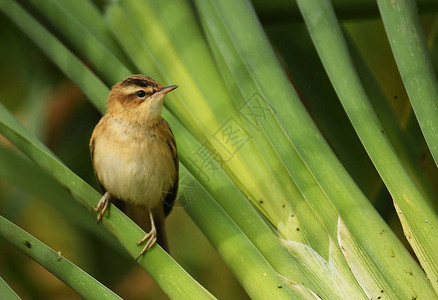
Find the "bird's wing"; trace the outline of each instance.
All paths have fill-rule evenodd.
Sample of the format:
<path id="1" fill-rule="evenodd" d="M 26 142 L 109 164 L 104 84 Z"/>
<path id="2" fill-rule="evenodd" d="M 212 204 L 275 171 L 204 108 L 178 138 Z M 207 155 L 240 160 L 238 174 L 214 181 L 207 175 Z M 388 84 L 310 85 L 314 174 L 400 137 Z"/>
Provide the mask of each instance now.
<path id="1" fill-rule="evenodd" d="M 100 182 L 98 175 L 96 171 L 94 159 L 95 145 L 95 140 L 96 142 L 94 131 L 93 132 L 92 137 L 91 137 L 89 146 L 90 150 L 90 152 L 93 168 L 96 179 L 101 189 L 103 195 L 104 194 L 106 193 L 106 189 L 105 188 Z"/>
<path id="2" fill-rule="evenodd" d="M 95 135 L 94 130 L 89 145 L 91 158 L 92 161 L 94 173 L 97 181 L 100 187 L 101 191 L 103 195 L 107 192 L 105 188 L 101 183 L 99 179 L 98 175 L 96 171 L 94 159 L 95 145 Z M 111 195 L 111 202 L 118 208 L 125 213 L 126 213 L 126 206 L 125 202 L 119 199 L 118 199 Z"/>
<path id="3" fill-rule="evenodd" d="M 172 154 L 176 172 L 175 177 L 174 184 L 167 193 L 163 202 L 164 213 L 165 217 L 169 215 L 173 207 L 177 195 L 179 183 L 179 165 L 177 149 L 176 142 L 172 131 L 169 124 L 163 119 L 166 126 L 170 134 L 166 136 L 168 136 L 167 143 Z"/>

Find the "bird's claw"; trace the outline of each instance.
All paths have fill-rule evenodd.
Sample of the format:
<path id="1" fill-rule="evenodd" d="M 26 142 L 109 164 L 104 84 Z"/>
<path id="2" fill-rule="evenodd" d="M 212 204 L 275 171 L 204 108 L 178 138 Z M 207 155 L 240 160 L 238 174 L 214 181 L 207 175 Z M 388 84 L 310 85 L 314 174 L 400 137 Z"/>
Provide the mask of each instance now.
<path id="1" fill-rule="evenodd" d="M 136 257 L 137 262 L 141 256 L 146 252 L 157 242 L 156 233 L 149 232 L 151 233 L 146 234 L 144 238 L 142 238 L 138 243 L 137 241 L 137 245 L 139 245 L 143 243 L 147 240 L 147 241 L 144 247 L 137 258 Z"/>
<path id="2" fill-rule="evenodd" d="M 157 239 L 157 233 L 152 214 L 152 212 L 150 212 L 151 225 L 151 229 L 141 240 L 137 242 L 137 245 L 140 245 L 147 241 L 144 247 L 137 258 L 136 257 L 136 261 L 138 261 L 142 255 L 146 252 L 156 243 Z"/>
<path id="3" fill-rule="evenodd" d="M 97 213 L 98 212 L 97 218 L 97 222 L 100 223 L 102 219 L 108 208 L 110 200 L 109 194 L 107 191 L 99 201 L 97 205 L 94 209 Z"/>

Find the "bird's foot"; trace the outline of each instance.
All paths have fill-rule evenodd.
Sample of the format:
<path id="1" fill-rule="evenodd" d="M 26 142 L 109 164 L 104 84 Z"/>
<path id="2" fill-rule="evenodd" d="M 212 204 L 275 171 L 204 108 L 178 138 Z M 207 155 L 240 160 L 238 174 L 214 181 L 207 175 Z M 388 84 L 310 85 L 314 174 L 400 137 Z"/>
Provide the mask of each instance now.
<path id="1" fill-rule="evenodd" d="M 97 220 L 99 224 L 108 208 L 110 200 L 110 195 L 107 191 L 102 197 L 95 208 L 94 209 L 97 213 L 98 211 Z"/>
<path id="2" fill-rule="evenodd" d="M 151 228 L 151 229 L 141 240 L 137 242 L 137 245 L 142 245 L 145 241 L 146 243 L 144 247 L 137 258 L 136 259 L 137 262 L 141 256 L 147 251 L 156 243 L 157 239 L 157 231 L 154 222 L 151 210 L 150 212 Z"/>

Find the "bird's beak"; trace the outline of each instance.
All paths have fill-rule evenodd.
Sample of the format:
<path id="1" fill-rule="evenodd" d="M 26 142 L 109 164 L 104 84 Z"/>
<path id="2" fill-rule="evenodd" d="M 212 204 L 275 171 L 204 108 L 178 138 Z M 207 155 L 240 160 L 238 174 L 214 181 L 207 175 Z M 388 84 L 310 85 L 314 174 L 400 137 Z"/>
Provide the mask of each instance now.
<path id="1" fill-rule="evenodd" d="M 178 85 L 173 85 L 171 86 L 163 87 L 161 90 L 156 93 L 156 94 L 160 95 L 164 95 L 172 91 L 177 88 L 178 88 Z"/>

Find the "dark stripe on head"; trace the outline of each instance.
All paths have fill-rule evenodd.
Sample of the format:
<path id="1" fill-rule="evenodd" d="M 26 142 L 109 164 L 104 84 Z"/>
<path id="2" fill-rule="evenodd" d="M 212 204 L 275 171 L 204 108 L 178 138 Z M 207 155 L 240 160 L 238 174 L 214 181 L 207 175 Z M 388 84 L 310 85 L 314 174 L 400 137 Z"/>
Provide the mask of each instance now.
<path id="1" fill-rule="evenodd" d="M 137 75 L 133 75 L 127 78 L 118 84 L 122 86 L 129 86 L 133 85 L 141 87 L 146 87 L 150 86 L 155 88 L 159 91 L 162 87 L 163 86 L 151 78 L 147 76 L 141 75 L 143 74 L 139 74 Z"/>
<path id="2" fill-rule="evenodd" d="M 152 85 L 148 81 L 140 79 L 128 79 L 123 82 L 127 85 L 135 85 L 143 87 L 148 87 L 146 86 Z"/>

